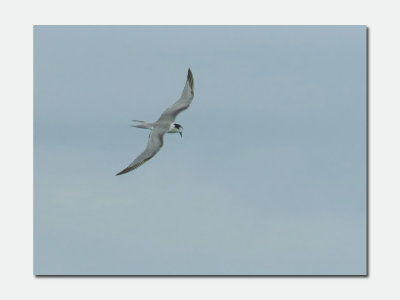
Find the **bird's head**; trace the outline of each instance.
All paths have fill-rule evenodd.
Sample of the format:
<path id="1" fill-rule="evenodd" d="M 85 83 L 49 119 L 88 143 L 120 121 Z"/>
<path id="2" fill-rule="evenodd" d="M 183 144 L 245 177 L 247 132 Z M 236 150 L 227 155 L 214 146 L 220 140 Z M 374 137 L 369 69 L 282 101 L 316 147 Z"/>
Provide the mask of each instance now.
<path id="1" fill-rule="evenodd" d="M 183 128 L 180 124 L 174 123 L 174 125 L 173 123 L 174 127 L 181 136 L 182 137 Z"/>

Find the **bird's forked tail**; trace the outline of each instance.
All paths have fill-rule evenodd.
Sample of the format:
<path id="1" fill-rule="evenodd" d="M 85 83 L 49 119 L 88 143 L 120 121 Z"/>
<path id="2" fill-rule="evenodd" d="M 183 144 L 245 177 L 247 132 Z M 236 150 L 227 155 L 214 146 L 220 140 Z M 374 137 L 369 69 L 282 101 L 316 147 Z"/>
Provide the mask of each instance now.
<path id="1" fill-rule="evenodd" d="M 132 120 L 132 121 L 140 123 L 136 125 L 131 125 L 131 127 L 141 128 L 146 129 L 151 129 L 153 128 L 152 124 L 144 121 L 136 120 Z"/>

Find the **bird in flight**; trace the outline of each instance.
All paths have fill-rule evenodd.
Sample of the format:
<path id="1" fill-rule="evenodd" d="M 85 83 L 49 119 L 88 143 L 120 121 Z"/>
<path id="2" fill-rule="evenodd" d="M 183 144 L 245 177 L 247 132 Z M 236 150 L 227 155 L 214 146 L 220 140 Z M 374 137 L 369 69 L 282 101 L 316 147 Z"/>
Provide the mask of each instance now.
<path id="1" fill-rule="evenodd" d="M 187 76 L 187 80 L 179 100 L 178 100 L 171 106 L 164 111 L 156 122 L 148 122 L 133 120 L 139 124 L 135 125 L 131 126 L 151 130 L 145 150 L 127 167 L 116 175 L 121 175 L 129 172 L 137 168 L 156 155 L 163 145 L 163 138 L 165 133 L 178 133 L 182 136 L 183 127 L 175 122 L 175 120 L 178 114 L 189 107 L 194 97 L 194 82 L 192 73 L 189 67 Z"/>

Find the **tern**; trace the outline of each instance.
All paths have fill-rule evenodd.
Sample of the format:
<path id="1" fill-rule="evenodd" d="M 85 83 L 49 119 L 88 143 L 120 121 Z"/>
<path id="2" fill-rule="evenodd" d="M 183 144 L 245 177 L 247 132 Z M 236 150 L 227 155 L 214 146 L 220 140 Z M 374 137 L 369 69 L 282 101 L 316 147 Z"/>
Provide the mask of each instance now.
<path id="1" fill-rule="evenodd" d="M 178 133 L 182 136 L 183 127 L 179 124 L 175 123 L 175 119 L 179 113 L 187 109 L 190 105 L 194 97 L 194 82 L 192 73 L 189 67 L 187 76 L 187 80 L 180 98 L 171 106 L 164 111 L 156 122 L 149 122 L 134 120 L 133 121 L 140 124 L 134 125 L 130 125 L 133 127 L 147 129 L 151 130 L 145 150 L 127 167 L 116 175 L 121 175 L 129 172 L 139 167 L 156 155 L 163 145 L 163 138 L 166 133 Z"/>

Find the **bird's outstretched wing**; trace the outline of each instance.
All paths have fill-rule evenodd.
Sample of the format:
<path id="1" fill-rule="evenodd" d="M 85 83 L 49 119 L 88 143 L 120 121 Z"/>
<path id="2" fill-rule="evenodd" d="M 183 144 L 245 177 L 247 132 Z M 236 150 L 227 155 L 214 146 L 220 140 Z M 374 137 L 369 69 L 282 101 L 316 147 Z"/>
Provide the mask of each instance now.
<path id="1" fill-rule="evenodd" d="M 194 81 L 192 73 L 190 69 L 191 68 L 188 69 L 187 80 L 181 96 L 179 100 L 177 101 L 171 106 L 165 110 L 157 121 L 158 122 L 165 122 L 172 123 L 174 122 L 177 115 L 182 111 L 188 108 L 190 105 L 194 97 Z"/>
<path id="2" fill-rule="evenodd" d="M 163 137 L 166 132 L 168 129 L 157 127 L 152 130 L 152 131 L 149 136 L 148 143 L 146 149 L 127 167 L 116 175 L 121 175 L 129 172 L 137 168 L 156 155 L 163 145 Z"/>

